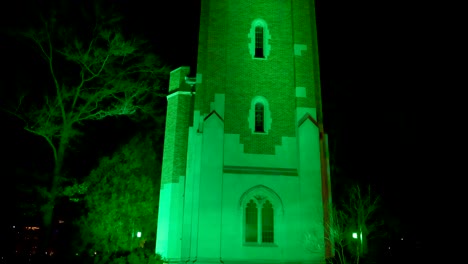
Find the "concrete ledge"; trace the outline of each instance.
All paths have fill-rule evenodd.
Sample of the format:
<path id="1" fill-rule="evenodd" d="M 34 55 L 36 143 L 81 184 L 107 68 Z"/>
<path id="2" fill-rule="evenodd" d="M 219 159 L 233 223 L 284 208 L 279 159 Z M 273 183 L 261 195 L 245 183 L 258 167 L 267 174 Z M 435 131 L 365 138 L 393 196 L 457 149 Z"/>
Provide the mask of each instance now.
<path id="1" fill-rule="evenodd" d="M 298 172 L 296 168 L 273 168 L 257 167 L 235 166 L 224 166 L 223 171 L 224 173 L 241 174 L 264 174 L 271 175 L 292 176 L 298 176 Z"/>

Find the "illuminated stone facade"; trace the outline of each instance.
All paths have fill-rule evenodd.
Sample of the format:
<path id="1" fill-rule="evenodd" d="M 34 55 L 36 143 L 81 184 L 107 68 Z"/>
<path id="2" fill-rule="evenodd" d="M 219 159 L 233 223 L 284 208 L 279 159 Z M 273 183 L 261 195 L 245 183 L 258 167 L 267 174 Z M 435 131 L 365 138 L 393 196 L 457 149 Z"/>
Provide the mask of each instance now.
<path id="1" fill-rule="evenodd" d="M 175 263 L 322 263 L 331 249 L 325 245 L 323 224 L 330 201 L 329 180 L 327 171 L 326 138 L 322 128 L 320 88 L 314 8 L 314 2 L 305 0 L 202 0 L 197 73 L 196 82 L 186 82 L 189 67 L 181 67 L 171 72 L 161 187 L 156 251 L 169 261 Z M 317 250 L 310 252 L 304 247 L 304 235 L 308 233 L 317 235 Z"/>

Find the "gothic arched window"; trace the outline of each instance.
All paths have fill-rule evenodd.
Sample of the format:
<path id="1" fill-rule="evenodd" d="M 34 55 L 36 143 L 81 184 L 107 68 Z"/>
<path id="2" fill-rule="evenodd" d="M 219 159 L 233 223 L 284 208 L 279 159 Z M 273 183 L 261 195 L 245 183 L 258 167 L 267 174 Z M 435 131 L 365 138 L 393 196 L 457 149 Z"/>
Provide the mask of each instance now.
<path id="1" fill-rule="evenodd" d="M 259 59 L 263 60 L 267 59 L 269 55 L 271 50 L 271 45 L 268 43 L 271 38 L 270 32 L 266 21 L 260 18 L 256 18 L 258 19 L 253 20 L 248 34 L 247 35 L 249 40 L 248 47 L 249 53 L 253 59 Z"/>
<path id="2" fill-rule="evenodd" d="M 251 199 L 249 203 L 245 206 L 245 242 L 250 243 L 274 243 L 274 214 L 273 207 L 270 201 L 262 199 Z"/>
<path id="3" fill-rule="evenodd" d="M 264 58 L 264 30 L 262 26 L 256 26 L 255 29 L 255 58 Z"/>
<path id="4" fill-rule="evenodd" d="M 257 242 L 258 240 L 258 211 L 256 203 L 252 200 L 250 200 L 250 201 L 247 205 L 245 211 L 246 209 L 246 231 L 245 238 L 246 242 Z"/>
<path id="5" fill-rule="evenodd" d="M 240 234 L 244 246 L 251 247 L 262 246 L 269 247 L 278 245 L 281 241 L 285 239 L 284 234 L 285 236 L 284 230 L 289 229 L 285 226 L 284 219 L 284 208 L 281 199 L 276 193 L 275 191 L 263 185 L 258 185 L 249 189 L 240 197 L 239 204 L 239 210 L 242 215 L 241 221 L 242 227 L 242 233 Z"/>
<path id="6" fill-rule="evenodd" d="M 264 132 L 264 107 L 262 103 L 259 102 L 255 104 L 255 132 Z"/>
<path id="7" fill-rule="evenodd" d="M 272 204 L 267 200 L 263 205 L 261 216 L 262 218 L 262 243 L 273 243 L 274 239 L 274 235 L 273 222 L 274 224 L 273 217 L 274 217 Z"/>

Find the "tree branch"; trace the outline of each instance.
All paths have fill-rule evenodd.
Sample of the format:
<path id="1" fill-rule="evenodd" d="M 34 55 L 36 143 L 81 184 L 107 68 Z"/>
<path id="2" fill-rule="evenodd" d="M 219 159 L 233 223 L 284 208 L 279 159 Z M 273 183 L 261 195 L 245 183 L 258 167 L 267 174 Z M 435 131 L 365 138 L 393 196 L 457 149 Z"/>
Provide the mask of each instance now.
<path id="1" fill-rule="evenodd" d="M 79 85 L 77 86 L 77 90 L 75 94 L 71 108 L 71 110 L 69 111 L 73 112 L 78 98 L 82 88 L 85 82 L 84 76 L 84 72 L 82 68 L 80 72 L 81 81 Z"/>
<path id="2" fill-rule="evenodd" d="M 50 138 L 43 134 L 39 133 L 36 131 L 30 129 L 26 127 L 24 129 L 29 132 L 36 135 L 43 137 L 48 143 L 51 147 L 53 151 L 54 161 L 55 162 L 57 162 L 57 151 L 55 146 Z"/>
<path id="3" fill-rule="evenodd" d="M 62 115 L 63 123 L 65 124 L 67 120 L 66 119 L 66 115 L 61 92 L 59 84 L 53 68 L 53 50 L 52 43 L 49 31 L 47 27 L 47 23 L 46 22 L 46 27 L 47 39 L 49 47 L 49 54 L 48 58 L 49 66 L 50 71 L 55 85 L 58 99 L 58 103 L 59 103 Z"/>
<path id="4" fill-rule="evenodd" d="M 41 40 L 38 39 L 35 33 L 27 33 L 24 35 L 32 39 L 39 47 L 41 51 L 48 61 L 50 59 L 48 54 L 47 53 L 44 49 L 43 44 L 42 46 Z"/>

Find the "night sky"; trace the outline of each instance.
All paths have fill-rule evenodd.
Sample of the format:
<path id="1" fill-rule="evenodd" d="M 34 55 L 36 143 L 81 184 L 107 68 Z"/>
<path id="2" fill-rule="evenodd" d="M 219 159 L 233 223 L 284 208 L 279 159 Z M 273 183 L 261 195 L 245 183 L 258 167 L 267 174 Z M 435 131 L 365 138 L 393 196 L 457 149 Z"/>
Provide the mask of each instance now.
<path id="1" fill-rule="evenodd" d="M 338 184 L 337 190 L 345 190 L 345 184 L 352 180 L 367 184 L 372 184 L 385 201 L 385 211 L 401 221 L 402 232 L 422 233 L 418 227 L 425 209 L 424 202 L 426 198 L 421 191 L 424 174 L 421 168 L 427 164 L 422 157 L 432 156 L 426 143 L 429 136 L 421 134 L 425 127 L 427 118 L 423 113 L 419 67 L 428 61 L 420 47 L 423 30 L 418 19 L 414 20 L 415 8 L 398 6 L 388 3 L 364 3 L 360 1 L 333 1 L 317 0 L 317 18 L 325 128 L 330 137 L 335 163 L 339 169 L 338 175 L 332 175 L 332 180 Z M 173 69 L 183 65 L 196 66 L 199 13 L 199 0 L 160 1 L 108 0 L 104 6 L 113 6 L 123 14 L 125 31 L 150 41 L 156 53 Z M 0 5 L 2 31 L 0 37 L 3 69 L 0 81 L 0 107 L 10 106 L 19 91 L 26 89 L 39 96 L 48 80 L 47 71 L 32 44 L 13 34 L 38 23 L 37 10 L 49 10 L 47 1 L 14 1 L 8 5 Z M 51 155 L 45 141 L 23 130 L 21 122 L 0 110 L 2 137 L 1 149 L 4 157 L 0 160 L 1 173 L 0 184 L 4 202 L 10 199 L 6 194 L 13 178 L 17 185 L 29 180 L 27 175 L 32 171 L 48 172 L 51 168 Z M 84 144 L 78 144 L 72 154 L 75 159 L 69 166 L 78 176 L 84 176 L 96 165 L 100 156 L 111 154 L 117 145 L 127 140 L 138 129 L 126 120 L 110 120 L 90 123 L 83 138 Z M 71 26 L 80 24 L 92 6 L 91 1 L 61 1 L 56 5 Z M 26 9 L 29 4 L 34 7 Z"/>

